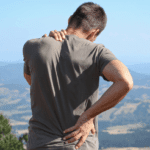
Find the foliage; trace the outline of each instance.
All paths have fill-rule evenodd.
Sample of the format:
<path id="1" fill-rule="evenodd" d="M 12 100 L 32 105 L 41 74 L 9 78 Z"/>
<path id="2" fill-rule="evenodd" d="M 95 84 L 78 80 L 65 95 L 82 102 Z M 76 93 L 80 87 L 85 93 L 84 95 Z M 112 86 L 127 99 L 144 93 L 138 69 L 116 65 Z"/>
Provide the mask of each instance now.
<path id="1" fill-rule="evenodd" d="M 24 150 L 23 145 L 23 143 L 18 140 L 17 137 L 16 137 L 12 134 L 9 134 L 5 135 L 1 138 L 0 143 L 0 150 Z"/>
<path id="2" fill-rule="evenodd" d="M 18 138 L 14 135 L 16 134 L 11 133 L 11 129 L 12 129 L 11 125 L 9 123 L 9 119 L 8 119 L 1 114 L 0 115 L 0 150 L 26 150 L 23 148 L 23 144 L 22 142 L 23 138 L 27 143 L 28 137 L 27 133 L 26 135 L 25 133 L 22 138 L 20 137 L 18 141 Z"/>

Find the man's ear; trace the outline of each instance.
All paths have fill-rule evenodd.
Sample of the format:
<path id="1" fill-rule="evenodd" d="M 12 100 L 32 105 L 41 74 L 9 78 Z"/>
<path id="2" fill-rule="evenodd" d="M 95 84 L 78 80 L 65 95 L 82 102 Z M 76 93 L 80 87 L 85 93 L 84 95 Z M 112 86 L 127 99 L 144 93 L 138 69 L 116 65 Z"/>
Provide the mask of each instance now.
<path id="1" fill-rule="evenodd" d="M 99 33 L 99 29 L 96 29 L 95 28 L 94 33 L 95 38 L 96 38 L 98 33 Z"/>
<path id="2" fill-rule="evenodd" d="M 73 15 L 71 15 L 68 20 L 68 25 L 70 21 L 70 20 L 72 16 Z"/>
<path id="3" fill-rule="evenodd" d="M 92 42 L 95 41 L 96 37 L 97 37 L 96 34 L 97 34 L 99 30 L 98 29 L 94 29 L 90 31 L 89 32 L 89 33 L 86 39 Z"/>

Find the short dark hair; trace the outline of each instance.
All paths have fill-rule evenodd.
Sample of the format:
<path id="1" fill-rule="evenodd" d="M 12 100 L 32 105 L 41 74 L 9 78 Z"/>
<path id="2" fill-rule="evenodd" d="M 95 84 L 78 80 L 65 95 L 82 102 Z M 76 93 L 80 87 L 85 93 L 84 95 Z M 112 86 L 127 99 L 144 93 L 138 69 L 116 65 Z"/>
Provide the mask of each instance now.
<path id="1" fill-rule="evenodd" d="M 83 4 L 79 6 L 72 16 L 71 15 L 70 21 L 68 25 L 68 28 L 70 28 L 70 27 L 74 29 L 82 28 L 80 29 L 85 33 L 86 33 L 91 30 L 94 29 L 99 29 L 99 31 L 97 35 L 98 36 L 104 29 L 106 25 L 107 21 L 107 17 L 105 12 L 103 8 L 97 4 L 95 4 L 92 2 L 86 2 L 88 3 L 83 3 Z"/>

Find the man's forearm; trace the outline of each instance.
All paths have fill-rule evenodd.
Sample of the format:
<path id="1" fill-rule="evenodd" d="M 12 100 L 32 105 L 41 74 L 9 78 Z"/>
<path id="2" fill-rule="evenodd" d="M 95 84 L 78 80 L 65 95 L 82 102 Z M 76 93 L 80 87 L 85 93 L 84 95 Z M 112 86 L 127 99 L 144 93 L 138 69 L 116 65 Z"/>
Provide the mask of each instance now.
<path id="1" fill-rule="evenodd" d="M 87 110 L 82 114 L 85 114 L 86 115 L 88 119 L 94 118 L 101 113 L 113 107 L 121 101 L 131 89 L 133 87 L 131 87 L 127 84 L 124 82 L 120 81 L 120 82 L 113 83 L 109 88 L 95 104 L 94 104 Z"/>

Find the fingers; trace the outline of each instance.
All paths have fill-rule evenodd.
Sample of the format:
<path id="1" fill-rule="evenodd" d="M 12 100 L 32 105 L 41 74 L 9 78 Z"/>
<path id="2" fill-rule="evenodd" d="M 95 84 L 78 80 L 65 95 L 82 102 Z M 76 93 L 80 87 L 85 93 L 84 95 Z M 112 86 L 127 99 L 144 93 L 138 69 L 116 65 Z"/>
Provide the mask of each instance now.
<path id="1" fill-rule="evenodd" d="M 45 34 L 41 37 L 47 37 L 47 34 Z"/>
<path id="2" fill-rule="evenodd" d="M 62 42 L 62 39 L 60 33 L 56 30 L 52 31 L 51 31 L 49 35 L 50 37 L 54 37 L 56 41 L 57 40 L 58 40 Z"/>
<path id="3" fill-rule="evenodd" d="M 53 31 L 57 34 L 58 40 L 62 42 L 62 38 L 60 34 L 57 30 L 55 30 Z"/>
<path id="4" fill-rule="evenodd" d="M 78 134 L 70 139 L 71 140 L 69 140 L 64 143 L 71 143 L 78 140 L 78 138 L 79 140 L 82 135 L 82 133 L 80 133 Z"/>
<path id="5" fill-rule="evenodd" d="M 65 39 L 65 35 L 68 33 L 66 31 L 62 29 L 59 33 L 57 30 L 51 31 L 49 35 L 50 37 L 54 37 L 56 41 L 57 40 L 58 40 L 62 42 L 62 39 Z"/>
<path id="6" fill-rule="evenodd" d="M 75 131 L 63 138 L 65 140 L 72 137 L 76 136 L 80 131 L 79 129 Z"/>
<path id="7" fill-rule="evenodd" d="M 57 40 L 59 40 L 57 34 L 53 31 L 51 31 L 49 35 L 51 37 L 53 37 Z"/>
<path id="8" fill-rule="evenodd" d="M 65 35 L 61 30 L 60 34 L 63 40 L 64 38 L 65 40 Z"/>
<path id="9" fill-rule="evenodd" d="M 67 34 L 66 30 L 62 29 L 61 31 L 65 34 L 63 35 L 67 35 Z"/>
<path id="10" fill-rule="evenodd" d="M 89 135 L 85 135 L 84 137 L 83 135 L 78 143 L 75 147 L 77 149 L 82 146 L 82 145 L 85 141 L 88 136 Z"/>
<path id="11" fill-rule="evenodd" d="M 74 127 L 71 127 L 65 130 L 63 133 L 66 133 L 72 131 L 76 129 L 76 126 L 72 126 Z"/>

